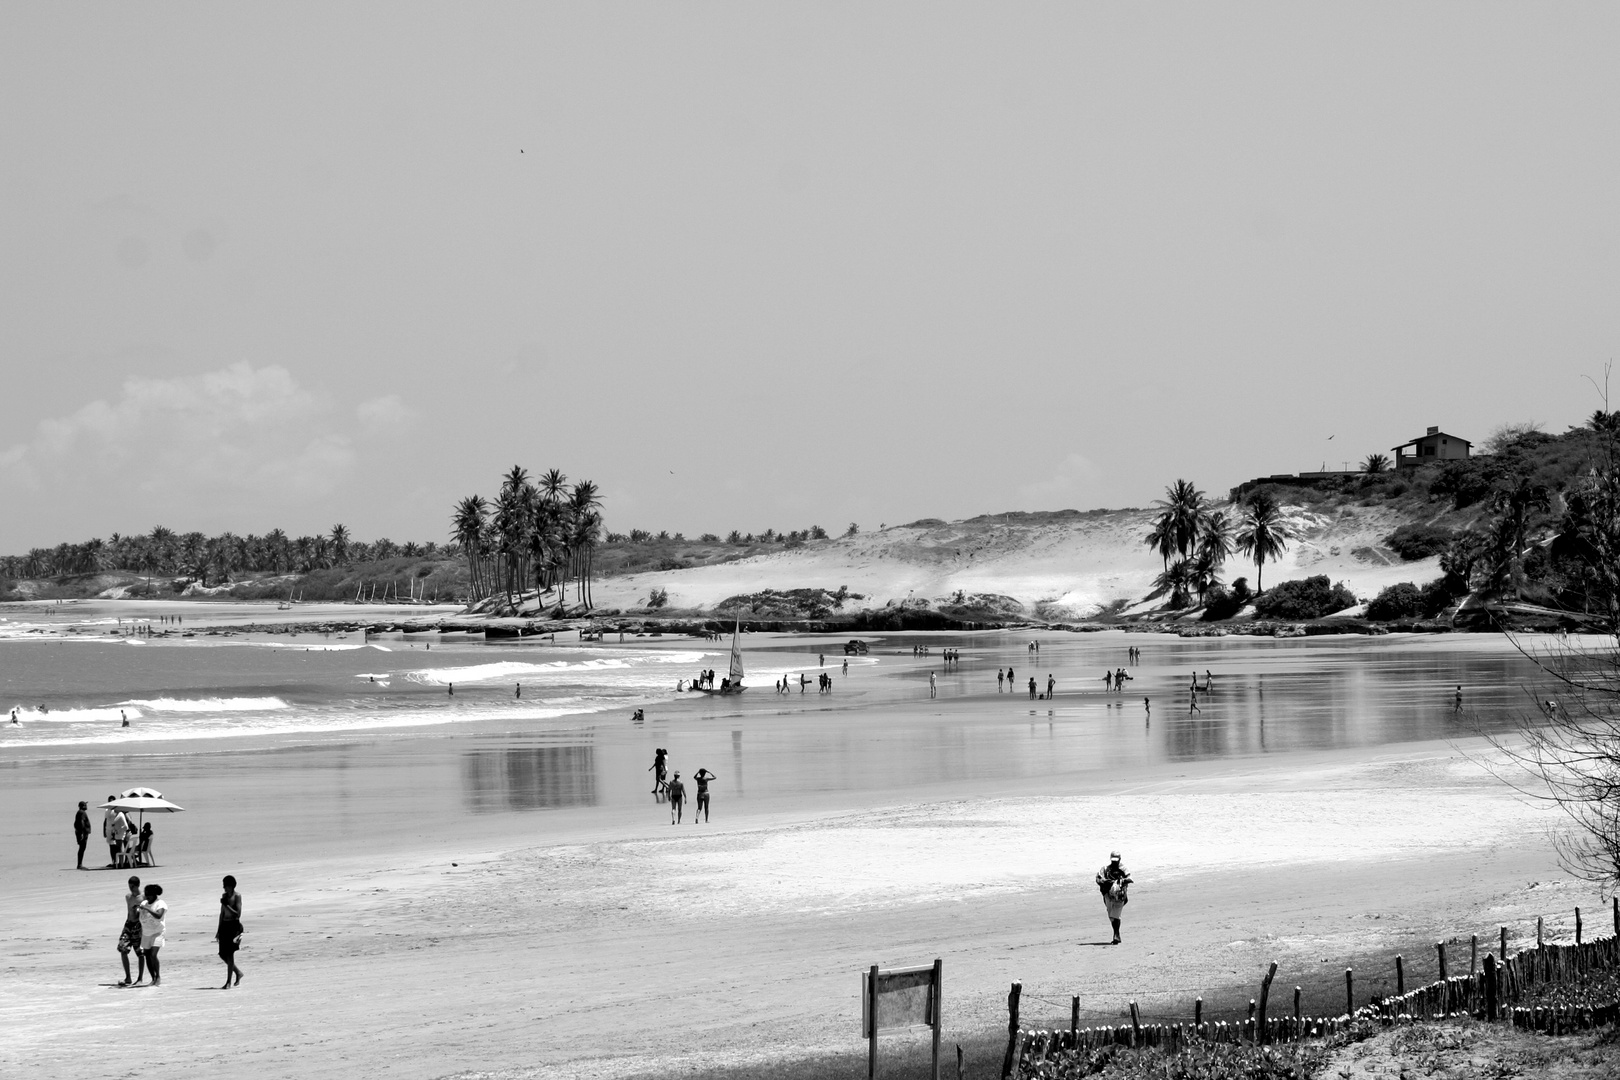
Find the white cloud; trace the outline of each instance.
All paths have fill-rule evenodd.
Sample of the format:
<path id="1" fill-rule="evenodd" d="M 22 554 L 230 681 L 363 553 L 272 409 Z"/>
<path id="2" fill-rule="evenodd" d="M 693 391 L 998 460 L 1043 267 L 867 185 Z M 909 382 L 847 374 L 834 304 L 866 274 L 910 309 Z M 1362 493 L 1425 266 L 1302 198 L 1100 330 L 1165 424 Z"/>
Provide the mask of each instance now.
<path id="1" fill-rule="evenodd" d="M 374 429 L 396 427 L 409 423 L 416 415 L 415 411 L 407 405 L 396 395 L 391 394 L 362 402 L 355 409 L 356 416 L 367 429 Z"/>
<path id="2" fill-rule="evenodd" d="M 353 473 L 357 464 L 356 432 L 408 421 L 413 411 L 394 395 L 362 403 L 348 420 L 277 364 L 256 368 L 243 361 L 200 376 L 127 379 L 116 399 L 91 401 L 68 416 L 40 421 L 32 439 L 0 451 L 0 488 L 21 488 L 42 495 L 53 509 L 66 509 L 59 500 L 88 499 L 107 509 L 151 517 L 216 517 L 221 512 L 289 506 L 334 493 Z M 118 527 L 121 522 L 105 521 L 103 529 Z"/>
<path id="3" fill-rule="evenodd" d="M 1032 509 L 1055 509 L 1078 508 L 1089 504 L 1086 500 L 1093 495 L 1101 477 L 1101 472 L 1093 462 L 1078 453 L 1071 453 L 1062 460 L 1053 474 L 1044 479 L 1031 482 L 1020 487 L 1019 492 L 1022 505 Z"/>

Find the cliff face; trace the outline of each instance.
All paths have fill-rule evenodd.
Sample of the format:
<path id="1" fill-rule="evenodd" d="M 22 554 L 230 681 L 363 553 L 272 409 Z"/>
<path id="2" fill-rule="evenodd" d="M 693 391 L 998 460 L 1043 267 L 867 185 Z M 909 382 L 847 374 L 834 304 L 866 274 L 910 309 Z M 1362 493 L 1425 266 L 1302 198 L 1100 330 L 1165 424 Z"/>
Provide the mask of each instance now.
<path id="1" fill-rule="evenodd" d="M 666 589 L 670 609 L 711 611 L 728 598 L 774 590 L 846 588 L 861 597 L 845 599 L 843 611 L 898 605 L 995 609 L 1009 615 L 1066 619 L 1086 618 L 1121 608 L 1143 609 L 1163 564 L 1144 544 L 1155 513 L 1148 509 L 1003 514 L 950 522 L 932 519 L 717 565 L 628 575 L 599 581 L 594 590 L 598 607 L 630 609 L 642 606 L 653 589 Z M 1392 529 L 1415 518 L 1404 509 L 1385 505 L 1368 507 L 1350 504 L 1309 507 L 1291 504 L 1284 508 L 1298 536 L 1279 564 L 1265 566 L 1265 584 L 1323 573 L 1365 600 L 1397 581 L 1424 582 L 1440 575 L 1437 557 L 1407 563 L 1381 545 Z M 1254 565 L 1235 555 L 1223 570 L 1222 579 L 1255 578 Z"/>

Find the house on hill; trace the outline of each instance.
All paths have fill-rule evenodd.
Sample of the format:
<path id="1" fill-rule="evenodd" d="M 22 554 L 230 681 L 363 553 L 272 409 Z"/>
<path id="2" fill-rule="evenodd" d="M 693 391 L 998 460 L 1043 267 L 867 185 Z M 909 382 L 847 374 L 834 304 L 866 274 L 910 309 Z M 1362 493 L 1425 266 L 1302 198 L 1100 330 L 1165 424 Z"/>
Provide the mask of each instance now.
<path id="1" fill-rule="evenodd" d="M 1470 442 L 1440 431 L 1438 427 L 1430 426 L 1425 435 L 1393 448 L 1396 469 L 1411 468 L 1440 461 L 1467 459 L 1470 455 Z"/>

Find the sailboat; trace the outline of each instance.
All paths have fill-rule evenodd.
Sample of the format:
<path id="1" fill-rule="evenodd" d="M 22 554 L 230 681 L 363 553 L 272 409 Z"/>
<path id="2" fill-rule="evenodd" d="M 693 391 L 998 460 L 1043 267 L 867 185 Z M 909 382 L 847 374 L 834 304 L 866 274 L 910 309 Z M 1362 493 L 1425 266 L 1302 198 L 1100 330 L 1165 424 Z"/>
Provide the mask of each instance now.
<path id="1" fill-rule="evenodd" d="M 740 646 L 740 621 L 734 627 L 734 632 L 730 655 L 728 676 L 724 679 L 719 687 L 708 687 L 695 684 L 692 688 L 711 695 L 722 695 L 740 693 L 746 689 L 743 682 L 744 671 Z"/>

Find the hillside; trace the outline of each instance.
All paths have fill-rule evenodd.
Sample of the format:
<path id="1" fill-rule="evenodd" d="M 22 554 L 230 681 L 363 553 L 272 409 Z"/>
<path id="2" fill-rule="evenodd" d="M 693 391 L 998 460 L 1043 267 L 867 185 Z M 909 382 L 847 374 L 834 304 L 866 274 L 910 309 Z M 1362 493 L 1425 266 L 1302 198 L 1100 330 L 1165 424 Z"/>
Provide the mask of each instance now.
<path id="1" fill-rule="evenodd" d="M 655 590 L 665 590 L 670 610 L 713 611 L 729 598 L 771 591 L 848 589 L 842 610 L 866 610 L 899 605 L 978 610 L 1016 617 L 1055 619 L 1089 618 L 1143 602 L 1163 564 L 1143 543 L 1156 512 L 1142 509 L 992 514 L 951 523 L 929 519 L 856 536 L 809 542 L 800 547 L 689 569 L 646 571 L 600 580 L 593 589 L 599 608 L 642 609 Z M 1311 505 L 1284 503 L 1285 514 L 1298 536 L 1279 564 L 1265 567 L 1266 584 L 1322 573 L 1346 586 L 1362 600 L 1385 587 L 1403 581 L 1424 582 L 1440 575 L 1437 556 L 1405 563 L 1382 543 L 1394 528 L 1417 519 L 1409 507 L 1390 505 L 1361 506 L 1326 496 Z M 1254 565 L 1235 559 L 1226 566 L 1224 578 L 1254 577 Z"/>

